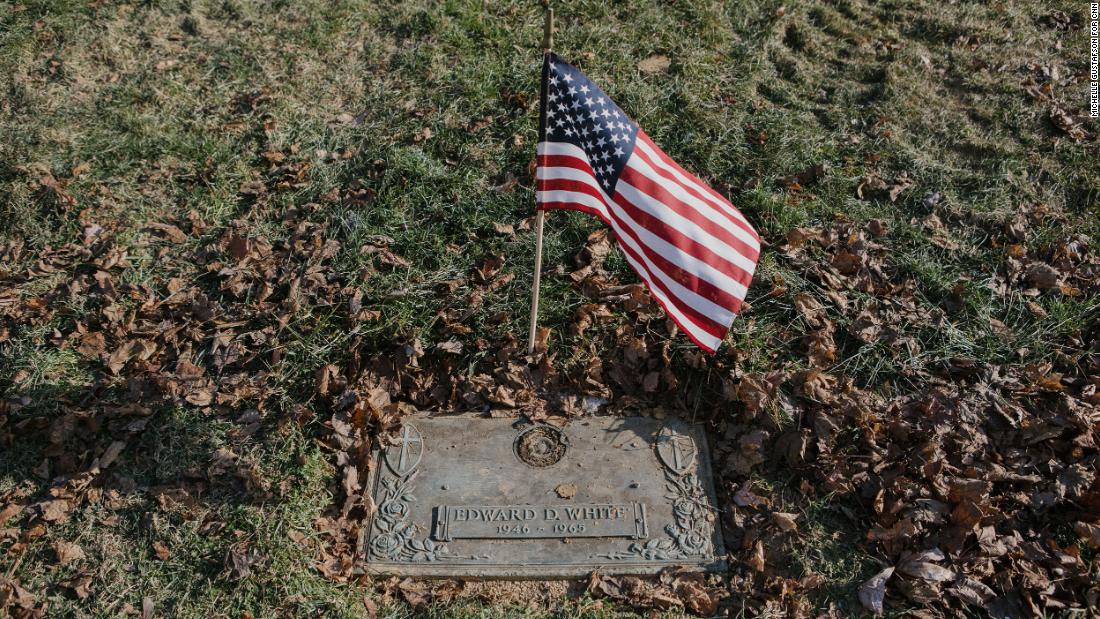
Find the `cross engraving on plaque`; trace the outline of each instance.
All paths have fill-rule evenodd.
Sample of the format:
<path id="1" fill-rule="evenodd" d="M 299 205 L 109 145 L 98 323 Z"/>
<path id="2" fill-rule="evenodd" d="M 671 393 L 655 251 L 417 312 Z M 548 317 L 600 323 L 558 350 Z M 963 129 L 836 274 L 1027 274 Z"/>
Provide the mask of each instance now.
<path id="1" fill-rule="evenodd" d="M 405 423 L 400 436 L 394 440 L 386 451 L 385 458 L 387 464 L 396 475 L 403 476 L 409 473 L 417 467 L 423 454 L 424 442 L 419 429 L 411 423 Z"/>
<path id="2" fill-rule="evenodd" d="M 693 461 L 694 457 L 694 445 L 690 438 L 678 434 L 664 437 L 667 442 L 671 443 L 671 449 L 674 461 L 673 468 L 680 471 Z"/>
<path id="3" fill-rule="evenodd" d="M 693 439 L 679 432 L 671 426 L 664 426 L 657 438 L 657 452 L 662 462 L 673 472 L 681 475 L 693 466 L 697 453 L 697 448 Z"/>
<path id="4" fill-rule="evenodd" d="M 415 437 L 410 434 L 410 427 L 407 423 L 403 429 L 402 435 L 398 440 L 398 442 L 401 446 L 398 464 L 399 469 L 404 470 L 406 466 L 409 444 L 419 444 L 422 440 L 417 436 Z"/>

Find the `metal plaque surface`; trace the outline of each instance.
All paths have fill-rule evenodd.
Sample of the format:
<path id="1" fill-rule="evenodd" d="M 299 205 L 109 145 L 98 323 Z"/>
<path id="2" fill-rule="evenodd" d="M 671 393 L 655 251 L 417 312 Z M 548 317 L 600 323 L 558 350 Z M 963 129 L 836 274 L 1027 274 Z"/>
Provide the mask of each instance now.
<path id="1" fill-rule="evenodd" d="M 671 566 L 706 571 L 724 570 L 725 564 L 706 443 L 702 428 L 681 422 L 637 417 L 591 417 L 575 419 L 562 428 L 511 419 L 490 419 L 467 416 L 415 416 L 408 419 L 395 440 L 375 452 L 368 484 L 377 510 L 363 531 L 364 567 L 368 573 L 423 576 L 489 578 L 546 578 L 582 576 L 596 569 L 605 574 L 652 574 Z"/>

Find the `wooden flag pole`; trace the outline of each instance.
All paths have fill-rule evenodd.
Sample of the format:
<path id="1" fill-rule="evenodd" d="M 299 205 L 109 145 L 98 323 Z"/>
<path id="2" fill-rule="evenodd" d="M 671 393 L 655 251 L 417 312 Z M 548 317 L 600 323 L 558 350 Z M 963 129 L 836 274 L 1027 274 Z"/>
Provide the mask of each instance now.
<path id="1" fill-rule="evenodd" d="M 535 224 L 536 240 L 530 320 L 528 355 L 534 354 L 537 327 L 537 322 L 542 260 L 544 221 L 545 211 L 537 210 Z M 554 21 L 554 12 L 551 7 L 547 12 L 545 18 L 543 43 L 544 55 L 552 50 Z M 540 103 L 545 106 L 545 101 Z"/>

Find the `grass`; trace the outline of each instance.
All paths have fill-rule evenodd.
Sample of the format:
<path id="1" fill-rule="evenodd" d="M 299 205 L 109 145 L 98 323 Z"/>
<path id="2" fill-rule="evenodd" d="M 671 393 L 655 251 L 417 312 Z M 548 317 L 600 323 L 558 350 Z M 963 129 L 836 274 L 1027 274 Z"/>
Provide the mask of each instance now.
<path id="1" fill-rule="evenodd" d="M 362 291 L 363 306 L 380 312 L 379 320 L 347 325 L 338 300 L 311 297 L 278 325 L 274 336 L 250 340 L 268 377 L 261 432 L 241 439 L 234 420 L 188 407 L 157 409 L 111 473 L 105 495 L 31 541 L 25 554 L 0 556 L 0 568 L 49 601 L 51 616 L 113 616 L 151 596 L 158 614 L 186 617 L 362 614 L 361 588 L 328 580 L 313 568 L 314 522 L 339 492 L 330 457 L 314 442 L 323 422 L 285 423 L 296 406 L 319 411 L 312 387 L 317 367 L 346 360 L 352 347 L 368 356 L 418 338 L 426 348 L 449 338 L 438 315 L 446 309 L 469 313 L 465 325 L 488 341 L 524 332 L 533 254 L 531 233 L 500 234 L 493 224 L 518 224 L 531 215 L 533 196 L 526 170 L 533 157 L 542 8 L 537 3 L 188 0 L 125 2 L 26 0 L 0 5 L 0 243 L 23 242 L 26 250 L 0 267 L 20 309 L 91 266 L 75 262 L 18 280 L 42 255 L 101 227 L 127 255 L 116 280 L 164 297 L 174 276 L 217 296 L 220 282 L 186 260 L 236 228 L 277 242 L 313 232 L 340 245 L 330 262 L 332 277 Z M 914 310 L 890 323 L 915 344 L 907 351 L 842 335 L 836 371 L 883 393 L 904 392 L 957 356 L 1000 365 L 1056 360 L 1068 340 L 1097 321 L 1096 298 L 998 292 L 1008 258 L 990 234 L 1022 209 L 1043 203 L 1053 215 L 1031 221 L 1023 250 L 1046 255 L 1069 231 L 1095 239 L 1099 230 L 1097 142 L 1074 143 L 1049 122 L 1050 103 L 1026 94 L 1029 81 L 1055 81 L 1055 101 L 1079 112 L 1086 104 L 1084 83 L 1062 87 L 1066 76 L 1086 69 L 1083 30 L 1059 30 L 1046 19 L 1057 10 L 1085 19 L 1081 3 L 1007 1 L 994 4 L 938 4 L 928 0 L 735 2 L 645 3 L 576 2 L 559 6 L 555 45 L 608 91 L 668 153 L 732 196 L 768 242 L 749 300 L 752 306 L 730 335 L 739 368 L 749 372 L 805 365 L 792 295 L 803 291 L 822 301 L 844 334 L 858 312 L 838 311 L 806 267 L 829 256 L 811 248 L 803 264 L 782 253 L 782 241 L 793 228 L 884 220 L 881 268 L 913 286 Z M 105 309 L 97 295 L 78 293 L 55 300 L 51 319 L 30 328 L 14 320 L 0 343 L 0 390 L 46 425 L 66 414 L 89 388 L 121 395 L 126 383 L 56 340 L 55 333 Z M 878 569 L 870 550 L 828 499 L 803 506 L 806 538 L 791 560 L 828 580 L 812 605 L 843 598 L 854 609 L 854 586 Z M 558 272 L 544 278 L 542 317 L 563 366 L 582 367 L 621 321 L 569 336 L 573 312 L 587 299 Z M 0 492 L 42 493 L 48 479 L 31 471 L 57 455 L 45 441 L 31 440 L 0 451 Z M 553 213 L 548 220 L 545 264 L 568 266 L 598 222 L 577 214 Z M 475 600 L 429 610 L 429 616 L 617 616 L 586 598 L 543 611 L 501 610 Z M 198 480 L 219 448 L 230 448 L 270 486 L 258 501 L 233 478 L 205 487 Z M 440 292 L 498 254 L 514 278 L 474 306 L 465 295 Z M 240 582 L 226 577 L 226 555 L 244 545 L 261 551 L 268 563 Z M 904 173 L 912 183 L 896 200 L 857 197 L 856 189 L 868 175 L 892 181 Z M 178 245 L 148 231 L 147 222 L 188 222 L 190 217 L 206 224 Z M 282 175 L 284 164 L 309 165 L 283 188 L 252 196 L 241 188 Z M 89 557 L 82 563 L 56 567 L 50 544 L 58 539 L 80 543 Z M 392 269 L 360 250 L 380 235 L 410 266 Z M 194 506 L 164 509 L 154 497 L 158 488 L 193 487 Z M 58 584 L 85 568 L 95 571 L 95 593 L 82 600 Z M 779 179 L 819 164 L 829 166 L 824 178 L 799 190 L 786 190 Z M 921 219 L 938 212 L 958 249 L 944 249 Z M 645 74 L 635 67 L 657 52 L 672 58 L 670 73 Z M 624 281 L 635 281 L 617 254 L 607 264 Z M 383 609 L 389 617 L 411 616 L 410 608 L 396 602 Z M 678 365 L 690 345 L 680 337 L 673 342 Z M 865 292 L 848 299 L 858 309 L 877 297 Z M 467 368 L 489 353 L 467 350 Z M 135 294 L 118 302 L 133 309 L 144 301 Z M 170 549 L 166 559 L 155 556 L 154 541 Z M 1026 309 L 1027 300 L 1039 304 L 1045 319 Z M 780 279 L 788 293 L 766 295 Z M 990 333 L 995 318 L 1007 331 Z"/>

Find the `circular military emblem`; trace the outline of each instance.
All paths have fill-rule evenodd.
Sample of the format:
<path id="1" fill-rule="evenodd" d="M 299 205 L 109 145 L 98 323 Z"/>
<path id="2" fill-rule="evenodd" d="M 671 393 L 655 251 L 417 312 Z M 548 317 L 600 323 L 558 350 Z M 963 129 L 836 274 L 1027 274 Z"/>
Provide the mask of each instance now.
<path id="1" fill-rule="evenodd" d="M 697 449 L 693 439 L 679 432 L 672 425 L 665 425 L 657 436 L 656 451 L 661 461 L 669 470 L 678 475 L 682 475 L 692 468 L 696 460 Z"/>
<path id="2" fill-rule="evenodd" d="M 567 446 L 567 441 L 563 433 L 557 428 L 547 425 L 536 425 L 521 432 L 514 442 L 513 449 L 517 457 L 524 463 L 534 467 L 545 467 L 555 464 L 564 456 Z"/>
<path id="3" fill-rule="evenodd" d="M 411 423 L 406 422 L 399 437 L 393 440 L 391 444 L 385 451 L 385 461 L 387 465 L 396 476 L 402 477 L 413 471 L 419 463 L 423 452 L 424 445 L 423 438 L 419 430 Z"/>

